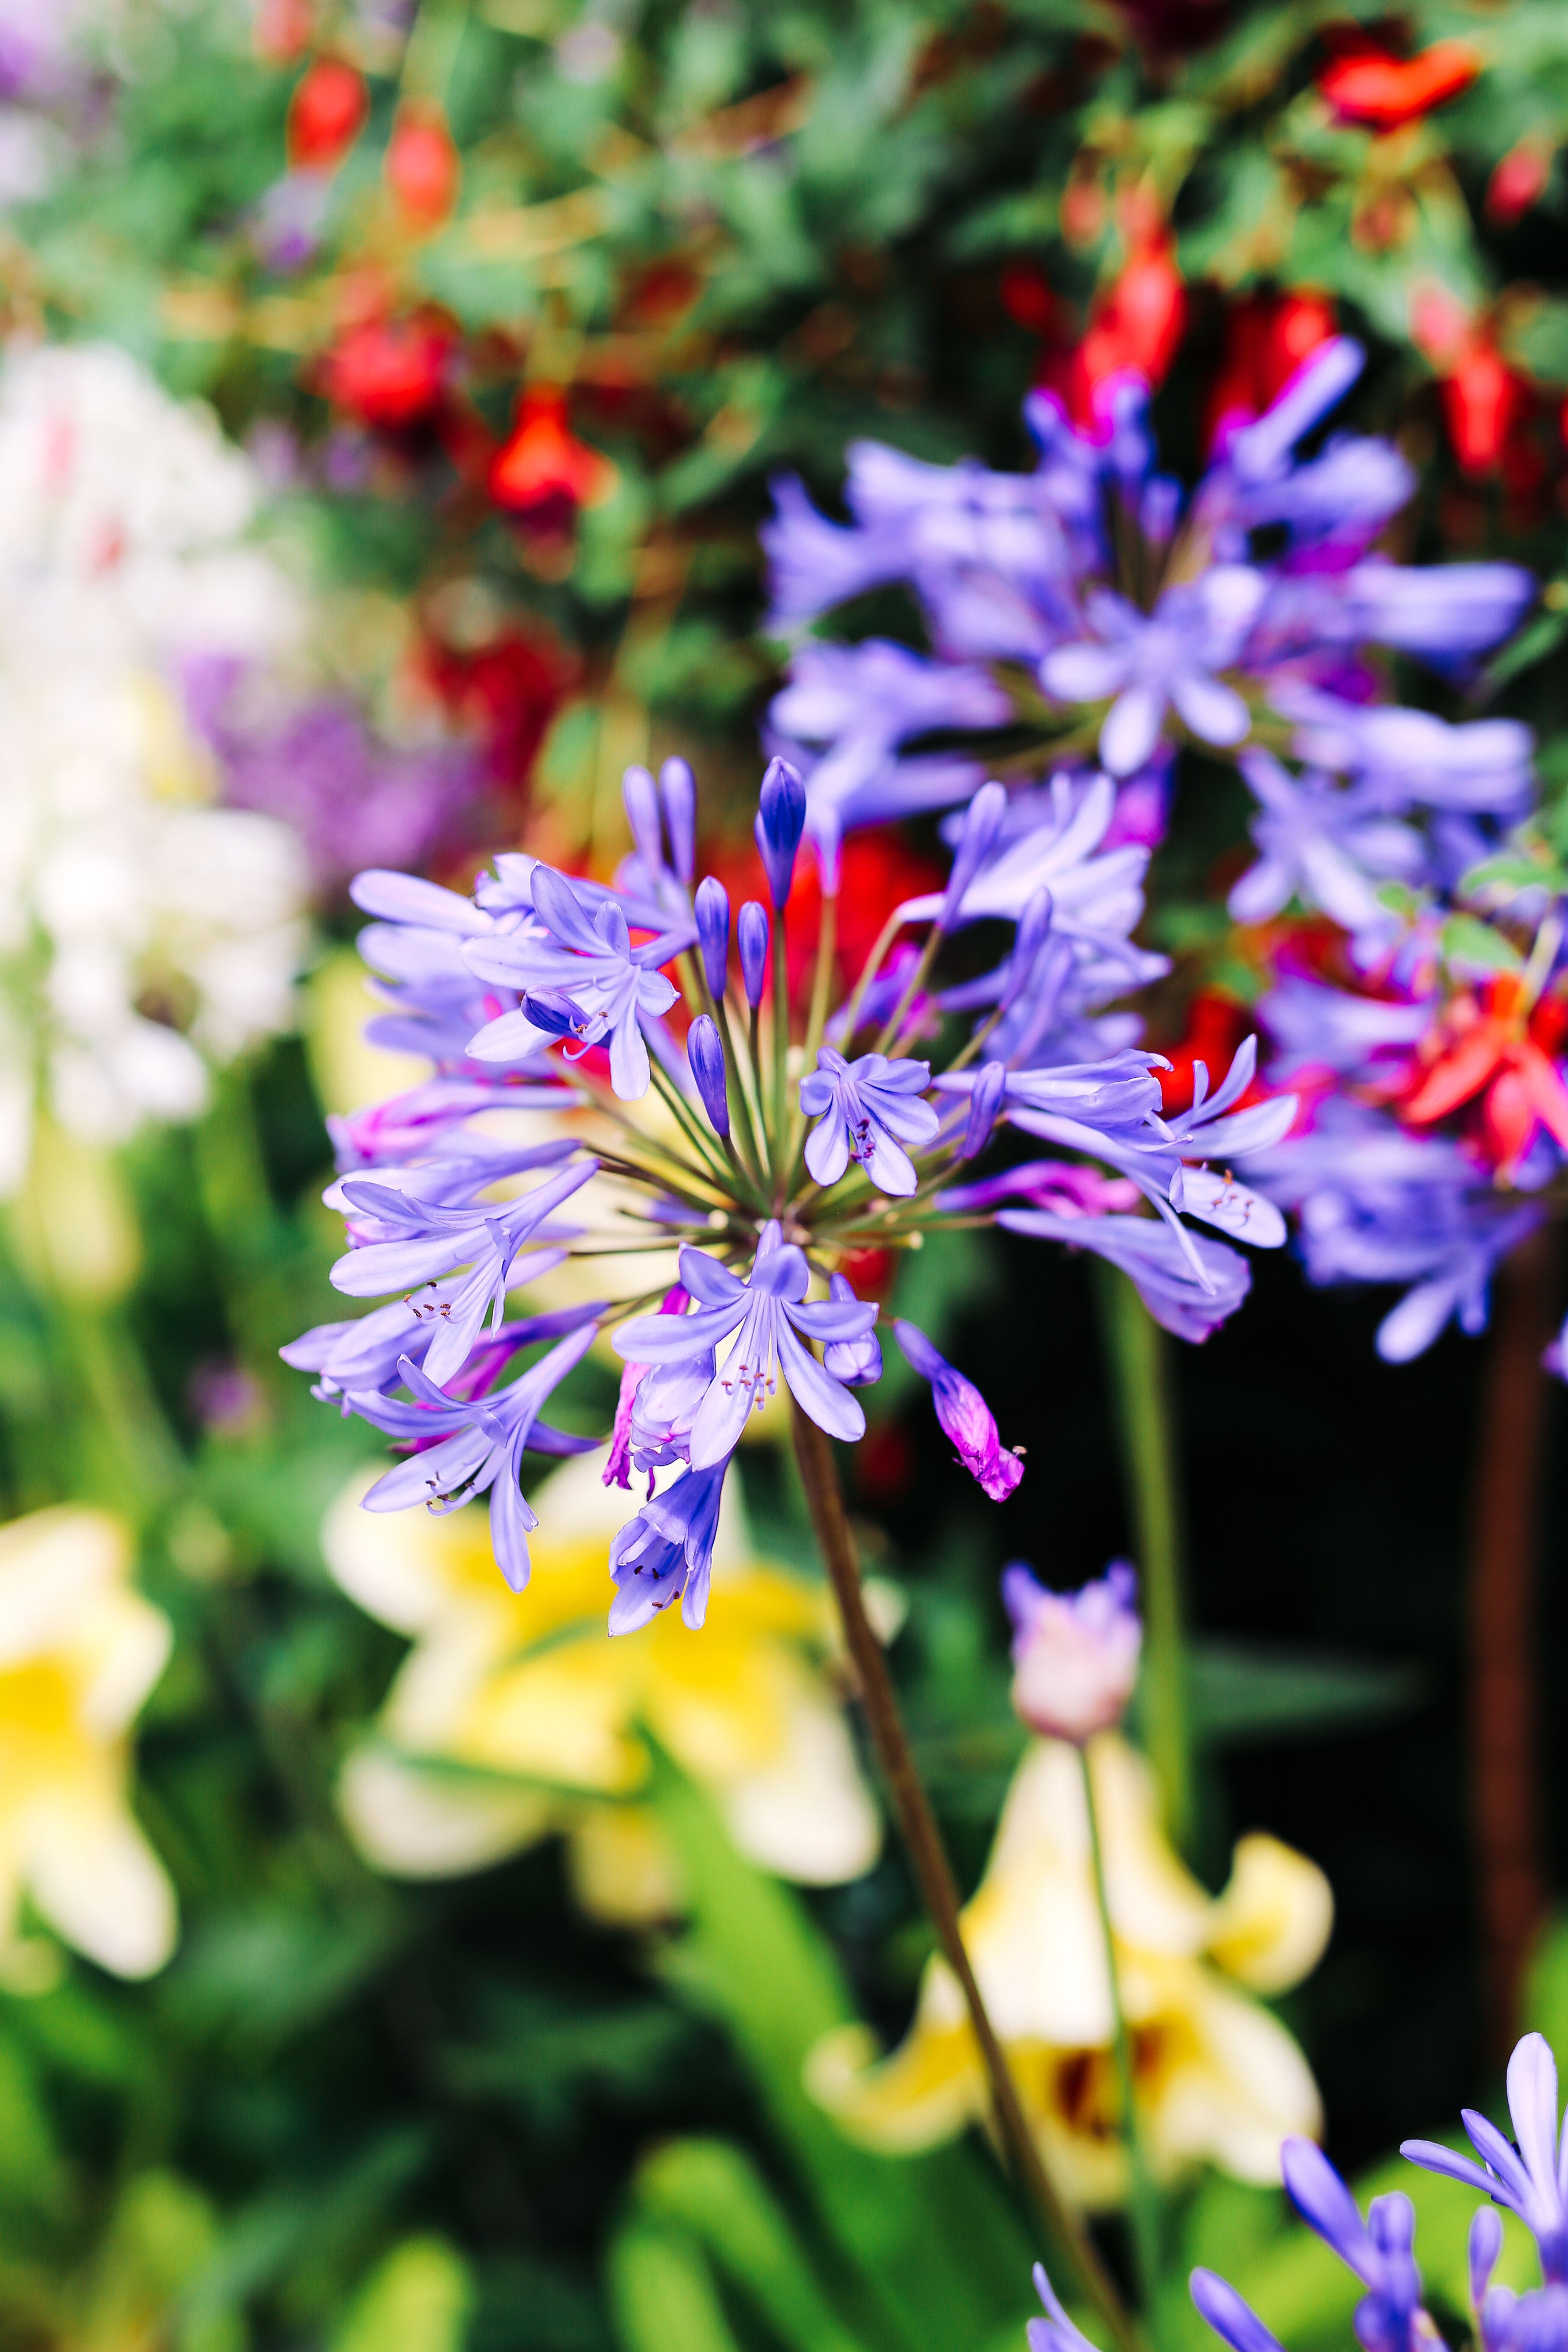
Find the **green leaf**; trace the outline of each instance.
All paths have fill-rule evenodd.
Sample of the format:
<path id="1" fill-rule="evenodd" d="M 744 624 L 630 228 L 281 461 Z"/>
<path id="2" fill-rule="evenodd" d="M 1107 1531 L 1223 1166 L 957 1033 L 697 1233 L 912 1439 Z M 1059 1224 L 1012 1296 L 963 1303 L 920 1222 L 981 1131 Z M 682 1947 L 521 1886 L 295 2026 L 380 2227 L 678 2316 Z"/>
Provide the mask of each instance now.
<path id="1" fill-rule="evenodd" d="M 444 2240 L 434 2237 L 411 2238 L 394 2249 L 371 2274 L 330 2337 L 331 2352 L 460 2352 L 475 2296 L 467 2265 Z"/>
<path id="2" fill-rule="evenodd" d="M 741 2352 L 725 2314 L 702 2251 L 685 2231 L 639 2221 L 622 2228 L 612 2243 L 609 2261 L 611 2301 L 618 2334 L 626 2352 Z"/>
<path id="3" fill-rule="evenodd" d="M 1026 2312 L 1032 2247 L 991 2164 L 973 2145 L 953 2146 L 914 2159 L 879 2157 L 852 2146 L 809 2096 L 801 2078 L 808 2054 L 822 2034 L 856 2015 L 833 1956 L 793 1894 L 736 1853 L 708 1798 L 659 1759 L 653 1797 L 681 1864 L 691 1903 L 691 1928 L 665 1958 L 666 1974 L 726 2023 L 757 2082 L 764 2107 L 821 2229 L 862 2283 L 852 2323 L 891 2352 L 971 2352 L 977 2333 Z"/>
<path id="4" fill-rule="evenodd" d="M 740 2150 L 717 2141 L 681 2140 L 669 2143 L 644 2164 L 636 2179 L 638 2207 L 664 2222 L 689 2227 L 700 2239 L 712 2263 L 752 2301 L 774 2335 L 794 2352 L 860 2352 L 858 2340 L 844 2327 L 814 2278 L 808 2254 L 792 2231 L 787 2216 L 749 2160 Z"/>
<path id="5" fill-rule="evenodd" d="M 1425 1695 L 1419 1667 L 1221 1640 L 1199 1639 L 1191 1645 L 1191 1674 L 1195 1728 L 1200 1739 L 1213 1747 L 1236 1746 L 1335 1731 L 1381 1719 L 1411 1707 Z"/>

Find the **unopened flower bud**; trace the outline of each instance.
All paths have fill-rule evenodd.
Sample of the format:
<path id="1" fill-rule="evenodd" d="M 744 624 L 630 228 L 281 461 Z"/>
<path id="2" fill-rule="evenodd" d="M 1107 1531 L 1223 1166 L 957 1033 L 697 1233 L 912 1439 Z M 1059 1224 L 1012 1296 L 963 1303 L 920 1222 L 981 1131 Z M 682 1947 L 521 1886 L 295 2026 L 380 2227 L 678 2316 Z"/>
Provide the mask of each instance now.
<path id="1" fill-rule="evenodd" d="M 1008 796 L 1005 786 L 994 780 L 982 785 L 970 802 L 956 849 L 952 869 L 936 926 L 941 931 L 948 930 L 958 918 L 963 899 L 994 843 L 1006 812 Z"/>
<path id="2" fill-rule="evenodd" d="M 874 1384 L 881 1380 L 883 1367 L 880 1343 L 873 1331 L 858 1339 L 828 1341 L 823 1349 L 823 1366 L 830 1377 L 851 1388 Z M 833 1302 L 855 1303 L 857 1296 L 848 1278 L 838 1272 L 830 1276 L 830 1294 Z"/>
<path id="3" fill-rule="evenodd" d="M 1053 919 L 1054 903 L 1051 891 L 1042 887 L 1032 895 L 1020 915 L 998 1008 L 999 1013 L 1008 1010 L 1030 982 Z"/>
<path id="4" fill-rule="evenodd" d="M 1023 1475 L 1024 1464 L 1019 1453 L 1001 1445 L 996 1422 L 977 1387 L 942 1356 L 920 1328 L 904 1319 L 893 1325 L 900 1347 L 914 1370 L 931 1383 L 934 1407 L 940 1425 L 955 1446 L 958 1459 L 991 1500 L 1001 1502 L 1009 1496 Z"/>
<path id="5" fill-rule="evenodd" d="M 687 1036 L 687 1057 L 700 1098 L 716 1134 L 727 1139 L 731 1132 L 725 1052 L 718 1030 L 711 1018 L 702 1013 L 693 1020 Z"/>
<path id="6" fill-rule="evenodd" d="M 696 788 L 693 772 L 686 760 L 674 755 L 664 761 L 660 771 L 659 786 L 672 863 L 678 878 L 689 888 L 695 873 Z"/>
<path id="7" fill-rule="evenodd" d="M 659 794 L 651 772 L 644 766 L 632 765 L 624 772 L 622 785 L 623 802 L 637 852 L 651 874 L 656 874 L 664 866 L 663 838 Z"/>
<path id="8" fill-rule="evenodd" d="M 774 909 L 782 909 L 789 896 L 796 857 L 804 827 L 806 810 L 806 792 L 799 772 L 782 758 L 770 760 L 762 781 L 754 835 L 767 873 Z"/>
<path id="9" fill-rule="evenodd" d="M 716 1002 L 722 1002 L 727 989 L 730 919 L 728 894 L 717 878 L 708 876 L 697 887 L 695 901 L 695 914 L 702 959 L 708 987 Z"/>
<path id="10" fill-rule="evenodd" d="M 1008 1075 L 1007 1066 L 998 1060 L 987 1064 L 977 1075 L 969 1100 L 969 1118 L 958 1157 L 965 1160 L 973 1160 L 981 1153 L 989 1140 L 1004 1096 Z"/>
<path id="11" fill-rule="evenodd" d="M 758 901 L 746 901 L 741 908 L 737 923 L 737 940 L 744 988 L 747 1003 L 754 1008 L 759 1005 L 763 994 L 770 930 L 768 913 Z"/>
<path id="12" fill-rule="evenodd" d="M 1014 1625 L 1012 1703 L 1017 1715 L 1033 1732 L 1079 1744 L 1120 1723 L 1136 1682 L 1144 1628 L 1135 1609 L 1136 1576 L 1129 1563 L 1114 1562 L 1102 1578 L 1072 1594 L 1059 1594 L 1041 1586 L 1025 1564 L 1014 1563 L 1003 1571 L 1002 1599 Z"/>

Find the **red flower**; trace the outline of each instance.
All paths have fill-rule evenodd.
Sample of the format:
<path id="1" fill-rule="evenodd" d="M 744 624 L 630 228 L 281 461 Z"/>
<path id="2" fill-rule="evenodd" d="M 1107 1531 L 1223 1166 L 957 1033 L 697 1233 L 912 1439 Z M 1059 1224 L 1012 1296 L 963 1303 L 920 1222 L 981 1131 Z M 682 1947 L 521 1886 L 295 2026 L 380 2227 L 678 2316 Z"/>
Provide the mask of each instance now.
<path id="1" fill-rule="evenodd" d="M 1568 1149 L 1568 1097 L 1555 1063 L 1568 1028 L 1568 1005 L 1553 997 L 1529 1005 L 1517 975 L 1502 975 L 1484 982 L 1478 997 L 1467 992 L 1456 998 L 1422 1047 L 1416 1069 L 1398 1109 L 1408 1125 L 1427 1127 L 1472 1104 L 1479 1113 L 1471 1137 L 1490 1160 L 1505 1176 L 1514 1172 L 1540 1125 Z"/>
<path id="2" fill-rule="evenodd" d="M 348 329 L 326 357 L 319 371 L 319 389 L 331 403 L 372 426 L 394 429 L 410 425 L 430 415 L 441 402 L 452 337 L 425 320 L 372 319 Z"/>
<path id="3" fill-rule="evenodd" d="M 1305 358 L 1338 331 L 1334 307 L 1327 298 L 1307 293 L 1257 294 L 1235 305 L 1228 317 L 1223 357 L 1208 404 L 1208 439 L 1211 446 L 1225 422 L 1255 419 L 1269 407 Z"/>
<path id="4" fill-rule="evenodd" d="M 287 153 L 291 169 L 330 171 L 340 162 L 360 134 L 369 113 L 369 97 L 363 79 L 350 64 L 331 57 L 315 60 L 298 83 L 290 99 L 287 127 Z"/>
<path id="5" fill-rule="evenodd" d="M 480 647 L 460 649 L 432 641 L 423 649 L 419 667 L 448 712 L 470 730 L 485 749 L 487 768 L 498 784 L 516 793 L 526 783 L 537 752 L 570 679 L 567 663 L 553 645 L 508 627 Z"/>
<path id="6" fill-rule="evenodd" d="M 1185 331 L 1186 312 L 1186 290 L 1168 240 L 1160 233 L 1137 243 L 1120 277 L 1096 304 L 1088 331 L 1073 351 L 1048 355 L 1037 379 L 1060 394 L 1075 425 L 1091 429 L 1097 421 L 1094 396 L 1100 385 L 1114 375 L 1131 372 L 1156 387 L 1169 371 Z"/>
<path id="7" fill-rule="evenodd" d="M 1458 39 L 1439 42 L 1411 58 L 1400 59 L 1362 37 L 1352 37 L 1319 75 L 1316 87 L 1343 120 L 1365 123 L 1379 130 L 1392 130 L 1415 121 L 1459 94 L 1479 72 L 1480 61 L 1469 45 Z"/>
<path id="8" fill-rule="evenodd" d="M 1530 403 L 1529 389 L 1488 341 L 1477 341 L 1467 348 L 1454 370 L 1441 383 L 1440 395 L 1448 436 L 1462 471 L 1474 475 L 1494 472 L 1502 462 L 1511 436 L 1526 416 Z"/>
<path id="9" fill-rule="evenodd" d="M 1201 1059 L 1208 1071 L 1211 1092 L 1228 1068 L 1241 1040 L 1256 1029 L 1257 1023 L 1246 1005 L 1217 991 L 1203 990 L 1194 997 L 1188 1009 L 1186 1032 L 1179 1043 L 1160 1048 L 1173 1066 L 1168 1070 L 1155 1073 L 1161 1090 L 1163 1113 L 1171 1117 L 1192 1107 L 1195 1089 L 1194 1064 Z M 1256 1078 L 1236 1108 L 1244 1108 L 1267 1097 L 1268 1090 Z"/>
<path id="10" fill-rule="evenodd" d="M 1551 175 L 1552 155 L 1550 149 L 1527 140 L 1520 142 L 1500 160 L 1491 175 L 1485 200 L 1486 216 L 1496 225 L 1506 226 L 1515 223 L 1541 199 Z"/>
<path id="11" fill-rule="evenodd" d="M 571 520 L 577 509 L 603 499 L 613 484 L 616 470 L 607 458 L 576 438 L 569 429 L 565 393 L 554 386 L 538 386 L 526 391 L 519 402 L 511 436 L 493 459 L 488 475 L 489 494 L 496 503 L 513 513 L 558 527 Z"/>
<path id="12" fill-rule="evenodd" d="M 387 147 L 383 166 L 386 182 L 408 224 L 421 231 L 433 230 L 449 216 L 455 203 L 462 172 L 459 156 L 440 106 L 432 102 L 401 110 Z"/>

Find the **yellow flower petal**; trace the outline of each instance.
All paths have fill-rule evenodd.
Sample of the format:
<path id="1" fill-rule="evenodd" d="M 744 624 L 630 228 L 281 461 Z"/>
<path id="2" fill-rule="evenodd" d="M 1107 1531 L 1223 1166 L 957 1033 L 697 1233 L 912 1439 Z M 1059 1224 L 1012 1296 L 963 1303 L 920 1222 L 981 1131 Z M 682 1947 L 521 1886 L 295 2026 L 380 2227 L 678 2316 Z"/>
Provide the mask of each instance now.
<path id="1" fill-rule="evenodd" d="M 1270 1994 L 1299 1982 L 1316 1964 L 1327 1944 L 1333 1922 L 1333 1897 L 1326 1876 L 1314 1864 L 1267 1833 L 1254 1832 L 1237 1843 L 1230 1881 L 1211 1912 L 1207 1940 L 1208 1952 L 1220 1967 L 1254 1990 Z"/>
<path id="2" fill-rule="evenodd" d="M 361 1851 L 373 1866 L 397 1875 L 422 1878 L 458 1876 L 476 1872 L 526 1848 L 559 1824 L 557 1811 L 540 1791 L 450 1780 L 378 1747 L 367 1746 L 350 1754 L 340 1779 L 338 1795 L 344 1821 Z"/>

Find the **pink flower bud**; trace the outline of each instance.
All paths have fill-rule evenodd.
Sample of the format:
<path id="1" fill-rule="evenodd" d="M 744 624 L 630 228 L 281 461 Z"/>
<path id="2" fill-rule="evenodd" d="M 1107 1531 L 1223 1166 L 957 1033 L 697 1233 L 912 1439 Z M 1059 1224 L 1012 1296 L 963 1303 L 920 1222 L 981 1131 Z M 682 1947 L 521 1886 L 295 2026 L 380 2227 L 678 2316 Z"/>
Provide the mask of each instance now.
<path id="1" fill-rule="evenodd" d="M 1059 1594 L 1042 1587 L 1025 1565 L 1016 1562 L 1002 1573 L 1002 1597 L 1014 1626 L 1012 1704 L 1020 1719 L 1034 1732 L 1080 1744 L 1120 1722 L 1136 1682 L 1143 1630 L 1134 1604 L 1136 1575 L 1129 1564 L 1116 1561 L 1099 1581 L 1089 1583 L 1075 1594 Z"/>

